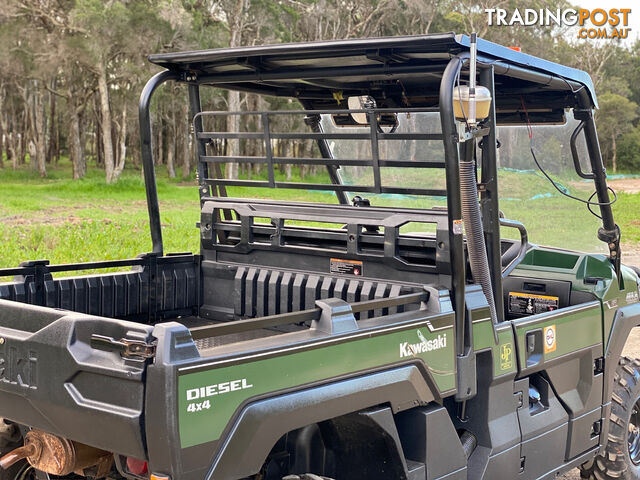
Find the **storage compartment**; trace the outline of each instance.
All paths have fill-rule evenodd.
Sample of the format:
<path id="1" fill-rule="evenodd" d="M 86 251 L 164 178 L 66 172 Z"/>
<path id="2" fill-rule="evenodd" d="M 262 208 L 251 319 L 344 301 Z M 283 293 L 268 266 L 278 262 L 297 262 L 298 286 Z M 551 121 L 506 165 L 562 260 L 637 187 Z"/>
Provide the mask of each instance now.
<path id="1" fill-rule="evenodd" d="M 508 276 L 503 282 L 505 313 L 508 319 L 518 318 L 556 310 L 571 305 L 571 282 L 542 279 L 531 277 L 522 277 Z"/>

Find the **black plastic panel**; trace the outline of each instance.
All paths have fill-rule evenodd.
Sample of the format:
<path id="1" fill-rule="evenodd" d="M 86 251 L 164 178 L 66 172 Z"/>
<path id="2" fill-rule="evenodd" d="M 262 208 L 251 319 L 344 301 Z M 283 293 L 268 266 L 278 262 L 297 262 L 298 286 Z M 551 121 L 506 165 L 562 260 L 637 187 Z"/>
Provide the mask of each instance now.
<path id="1" fill-rule="evenodd" d="M 203 303 L 200 314 L 204 317 L 222 319 L 259 317 L 316 308 L 316 300 L 330 298 L 339 298 L 350 303 L 374 299 L 393 297 L 423 290 L 418 286 L 406 285 L 398 283 L 356 278 L 346 278 L 335 275 L 324 275 L 305 272 L 295 272 L 262 267 L 228 265 L 207 261 L 203 263 L 204 281 Z M 367 311 L 356 314 L 361 319 L 401 312 L 404 306 Z"/>
<path id="2" fill-rule="evenodd" d="M 186 255 L 174 257 L 147 258 L 143 266 L 133 266 L 132 271 L 62 278 L 53 278 L 51 273 L 57 270 L 56 266 L 49 266 L 44 263 L 36 268 L 27 266 L 18 268 L 28 274 L 15 277 L 14 281 L 0 284 L 0 299 L 9 300 L 36 305 L 113 318 L 138 319 L 145 317 L 151 321 L 174 316 L 181 313 L 190 314 L 197 310 L 200 294 L 199 256 Z"/>

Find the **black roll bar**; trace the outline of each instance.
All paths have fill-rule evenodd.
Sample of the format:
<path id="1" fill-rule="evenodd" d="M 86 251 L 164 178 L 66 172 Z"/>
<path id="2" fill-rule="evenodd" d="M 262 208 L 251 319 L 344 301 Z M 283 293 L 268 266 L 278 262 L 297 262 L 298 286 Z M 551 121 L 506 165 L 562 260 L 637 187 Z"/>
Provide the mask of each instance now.
<path id="1" fill-rule="evenodd" d="M 152 253 L 163 256 L 163 244 L 154 162 L 153 160 L 151 122 L 149 109 L 152 96 L 157 87 L 170 80 L 177 80 L 181 77 L 179 73 L 166 70 L 155 75 L 146 84 L 141 94 L 139 104 L 139 117 L 141 144 L 141 154 L 143 167 L 152 245 Z"/>
<path id="2" fill-rule="evenodd" d="M 593 112 L 593 106 L 589 96 L 584 88 L 576 92 L 580 109 L 574 108 L 574 117 L 583 123 L 585 136 L 597 197 L 602 222 L 602 226 L 598 231 L 598 238 L 607 244 L 610 252 L 609 258 L 614 266 L 620 284 L 622 287 L 622 277 L 620 273 L 620 229 L 614 220 L 606 177 L 606 170 L 603 163 Z"/>
<path id="3" fill-rule="evenodd" d="M 504 299 L 502 290 L 501 237 L 500 233 L 498 175 L 497 164 L 496 104 L 494 68 L 491 64 L 489 67 L 480 70 L 480 84 L 489 89 L 492 100 L 490 106 L 490 112 L 485 124 L 490 130 L 481 142 L 482 161 L 481 182 L 484 187 L 480 193 L 480 205 L 489 265 L 497 317 L 497 322 L 504 321 Z"/>
<path id="4" fill-rule="evenodd" d="M 465 52 L 451 59 L 444 71 L 440 85 L 439 103 L 445 158 L 445 168 L 447 197 L 449 250 L 451 269 L 451 279 L 452 301 L 454 307 L 456 320 L 456 354 L 463 355 L 465 348 L 465 261 L 462 228 L 462 208 L 461 204 L 458 135 L 453 110 L 453 92 L 458 75 L 466 58 L 468 58 L 469 52 Z"/>

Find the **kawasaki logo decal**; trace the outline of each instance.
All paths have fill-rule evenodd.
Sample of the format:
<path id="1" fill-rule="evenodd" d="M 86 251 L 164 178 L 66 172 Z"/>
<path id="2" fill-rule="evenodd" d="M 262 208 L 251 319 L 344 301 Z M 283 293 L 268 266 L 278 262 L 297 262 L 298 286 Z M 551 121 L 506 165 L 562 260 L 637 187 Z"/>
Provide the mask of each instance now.
<path id="1" fill-rule="evenodd" d="M 418 343 L 411 344 L 407 342 L 400 343 L 400 358 L 415 356 L 415 355 L 441 349 L 446 347 L 446 334 L 441 334 L 436 338 L 432 340 L 426 340 L 426 339 L 420 330 L 416 330 L 420 342 Z"/>

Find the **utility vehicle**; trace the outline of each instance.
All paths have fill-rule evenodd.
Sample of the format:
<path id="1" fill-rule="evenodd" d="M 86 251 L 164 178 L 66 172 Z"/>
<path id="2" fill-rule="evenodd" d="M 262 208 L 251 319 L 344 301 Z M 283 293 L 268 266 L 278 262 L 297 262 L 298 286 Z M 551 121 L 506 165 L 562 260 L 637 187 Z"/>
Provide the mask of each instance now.
<path id="1" fill-rule="evenodd" d="M 262 46 L 152 55 L 149 60 L 163 68 L 144 87 L 139 107 L 142 154 L 153 250 L 134 259 L 63 265 L 36 260 L 0 272 L 13 279 L 0 285 L 0 403 L 3 479 L 79 477 L 166 480 L 292 480 L 325 478 L 338 480 L 527 479 L 552 478 L 575 466 L 596 479 L 640 479 L 640 362 L 620 357 L 631 329 L 640 323 L 638 272 L 621 264 L 619 227 L 615 224 L 593 116 L 597 101 L 589 74 L 466 35 L 447 34 Z M 524 225 L 500 217 L 498 193 L 498 125 L 546 125 L 564 123 L 569 116 L 578 122 L 568 141 L 578 175 L 594 184 L 594 197 L 584 200 L 602 219 L 596 236 L 607 245 L 608 254 L 587 254 L 530 244 Z M 187 85 L 197 156 L 201 253 L 164 254 L 151 139 L 150 102 L 155 90 L 169 80 Z M 200 91 L 205 86 L 289 99 L 290 110 L 226 112 L 201 110 Z M 328 173 L 313 182 L 282 179 L 280 165 L 319 166 Z M 228 162 L 262 165 L 262 177 L 226 179 L 221 166 Z M 325 203 L 260 198 L 294 188 L 299 198 L 329 191 Z M 315 143 L 315 152 L 284 155 L 277 147 L 284 139 Z M 253 115 L 254 130 L 226 131 L 227 117 Z M 116 267 L 130 268 L 123 272 L 64 277 L 65 272 Z M 516 228 L 520 239 L 501 238 L 501 226 Z M 368 146 L 350 157 L 342 146 L 349 143 Z M 255 198 L 230 198 L 226 192 L 232 187 Z M 428 182 L 427 172 L 442 172 L 442 184 Z M 422 115 L 435 119 L 429 130 L 416 120 Z M 224 153 L 225 142 L 236 142 L 236 154 Z M 580 155 L 579 142 L 586 143 L 586 155 Z"/>

